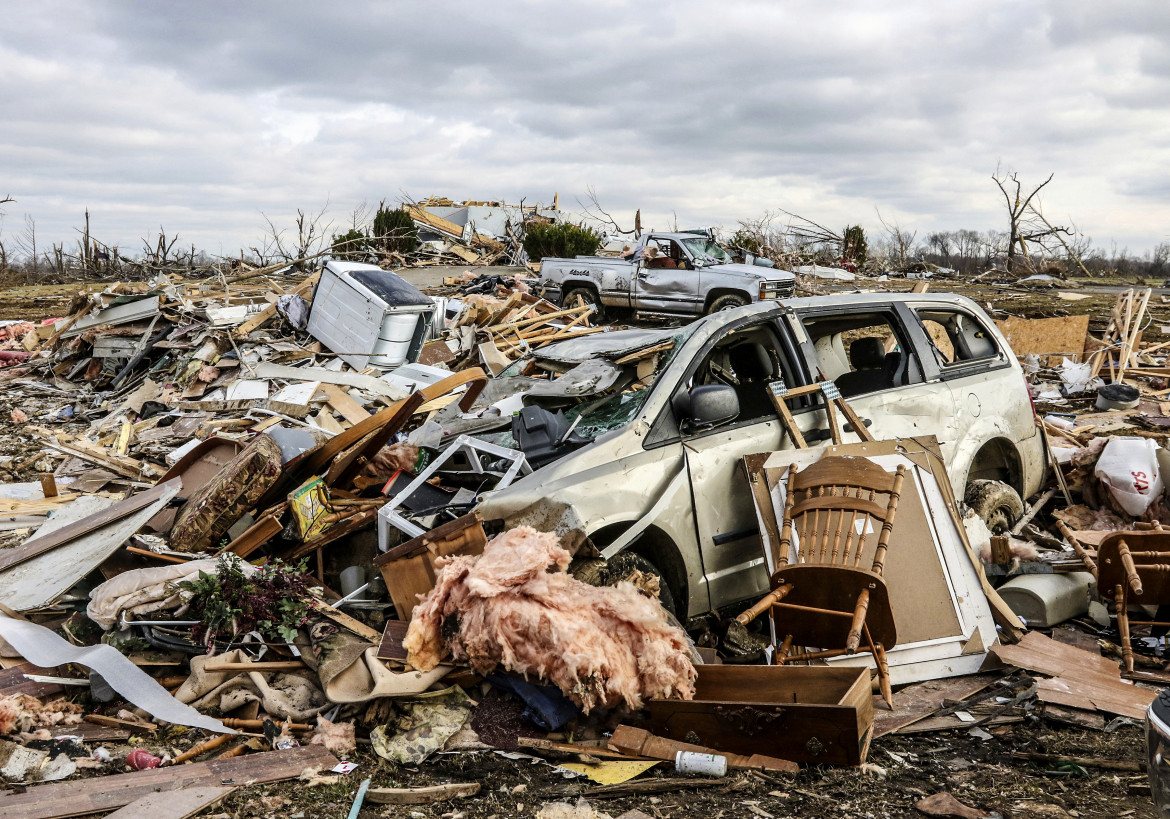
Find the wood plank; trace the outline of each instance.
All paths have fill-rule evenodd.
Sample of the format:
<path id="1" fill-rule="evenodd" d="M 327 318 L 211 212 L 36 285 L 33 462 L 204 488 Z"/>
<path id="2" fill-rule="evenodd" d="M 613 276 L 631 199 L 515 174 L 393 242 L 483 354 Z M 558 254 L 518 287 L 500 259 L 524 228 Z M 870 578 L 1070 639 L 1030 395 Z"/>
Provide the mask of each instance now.
<path id="1" fill-rule="evenodd" d="M 390 804 L 394 805 L 413 804 L 425 804 L 476 795 L 481 790 L 481 782 L 471 783 L 448 783 L 439 785 L 400 789 L 382 788 L 372 788 L 367 791 L 366 796 L 367 801 L 374 804 Z"/>
<path id="2" fill-rule="evenodd" d="M 0 814 L 7 819 L 59 819 L 118 809 L 157 791 L 172 792 L 185 788 L 241 784 L 262 784 L 294 778 L 307 768 L 318 770 L 334 767 L 339 761 L 321 746 L 310 745 L 285 751 L 272 751 L 245 756 L 142 771 L 32 786 L 20 793 L 11 790 L 0 792 Z"/>
<path id="3" fill-rule="evenodd" d="M 35 537 L 15 549 L 7 550 L 0 556 L 0 572 L 128 516 L 154 503 L 170 489 L 181 492 L 182 484 L 179 479 L 173 479 L 125 500 L 117 502 L 102 511 L 41 537 Z"/>
<path id="4" fill-rule="evenodd" d="M 655 735 L 646 730 L 625 725 L 619 725 L 614 731 L 609 742 L 610 749 L 634 756 L 673 761 L 679 751 L 714 754 L 726 757 L 728 767 L 799 773 L 799 766 L 794 762 L 760 754 L 744 755 L 715 750 L 699 745 L 681 742 Z"/>
<path id="5" fill-rule="evenodd" d="M 58 694 L 65 689 L 56 683 L 43 683 L 27 679 L 26 674 L 32 674 L 44 676 L 56 676 L 56 669 L 43 668 L 32 663 L 19 661 L 18 665 L 0 671 L 0 696 L 19 694 L 24 694 L 35 697 L 43 697 Z"/>
<path id="6" fill-rule="evenodd" d="M 979 692 L 1000 678 L 1000 674 L 981 674 L 963 677 L 957 677 L 926 681 L 908 686 L 897 692 L 893 712 L 875 708 L 874 725 L 874 738 L 897 731 L 929 716 L 943 707 L 946 700 L 956 701 L 965 699 Z"/>
<path id="7" fill-rule="evenodd" d="M 145 816 L 154 819 L 189 819 L 202 811 L 219 803 L 237 788 L 233 786 L 202 786 L 172 791 L 167 791 L 149 794 L 108 815 L 105 819 L 140 819 Z"/>
<path id="8" fill-rule="evenodd" d="M 347 421 L 352 424 L 356 424 L 370 417 L 370 413 L 344 390 L 340 386 L 332 384 L 322 384 L 320 388 L 328 397 L 327 403 Z"/>

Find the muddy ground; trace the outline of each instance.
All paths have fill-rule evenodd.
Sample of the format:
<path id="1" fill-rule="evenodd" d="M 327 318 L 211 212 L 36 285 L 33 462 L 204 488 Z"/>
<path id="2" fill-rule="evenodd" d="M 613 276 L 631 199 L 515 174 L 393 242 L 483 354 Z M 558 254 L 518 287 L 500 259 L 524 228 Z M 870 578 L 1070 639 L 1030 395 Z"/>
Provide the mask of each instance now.
<path id="1" fill-rule="evenodd" d="M 297 781 L 242 788 L 204 816 L 330 819 L 347 815 L 360 780 L 371 776 L 373 787 L 409 787 L 451 782 L 481 782 L 480 795 L 454 802 L 412 806 L 365 806 L 360 817 L 391 816 L 469 818 L 532 816 L 547 802 L 587 797 L 597 809 L 614 816 L 635 808 L 653 817 L 885 817 L 916 816 L 915 801 L 946 790 L 965 803 L 1011 817 L 1157 817 L 1146 791 L 1144 774 L 1070 767 L 1054 771 L 1011 757 L 1011 751 L 1028 751 L 1137 762 L 1144 761 L 1144 740 L 1140 725 L 1124 724 L 1110 732 L 1084 729 L 1053 720 L 1038 710 L 1023 714 L 1020 722 L 992 727 L 990 739 L 981 739 L 962 729 L 927 734 L 887 735 L 872 743 L 867 770 L 809 768 L 796 775 L 736 773 L 715 784 L 692 787 L 674 783 L 667 792 L 608 798 L 591 795 L 591 782 L 565 778 L 549 764 L 505 758 L 488 751 L 437 756 L 416 768 L 397 767 L 380 759 L 364 744 L 354 758 L 359 768 L 334 784 L 311 787 Z M 1096 286 L 1033 290 L 933 280 L 932 292 L 961 292 L 998 311 L 1033 318 L 1087 313 L 1095 317 L 1091 329 L 1102 330 L 1117 291 Z M 38 319 L 61 315 L 82 285 L 0 288 L 0 319 Z M 3 481 L 35 479 L 39 446 L 6 423 L 0 436 L 0 454 L 10 471 L 0 476 Z M 1163 322 L 1170 324 L 1170 310 L 1156 293 L 1150 304 L 1154 334 Z M 0 416 L 7 420 L 9 412 L 30 400 L 10 391 L 0 394 Z M 661 763 L 642 780 L 674 776 L 672 763 Z M 41 412 L 57 399 L 43 396 L 34 400 Z M 876 286 L 905 291 L 909 281 Z M 172 747 L 185 748 L 191 741 L 178 737 Z M 1060 297 L 1059 291 L 1088 298 Z"/>

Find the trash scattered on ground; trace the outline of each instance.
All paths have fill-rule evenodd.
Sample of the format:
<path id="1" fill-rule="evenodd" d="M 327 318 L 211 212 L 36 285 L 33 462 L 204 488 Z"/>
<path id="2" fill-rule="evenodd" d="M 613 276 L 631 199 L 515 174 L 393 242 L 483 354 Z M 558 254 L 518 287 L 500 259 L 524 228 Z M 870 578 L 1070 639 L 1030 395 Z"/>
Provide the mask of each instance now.
<path id="1" fill-rule="evenodd" d="M 176 270 L 78 295 L 60 317 L 31 316 L 0 327 L 0 409 L 8 420 L 0 456 L 0 744 L 0 813 L 49 819 L 82 811 L 191 816 L 215 806 L 296 816 L 375 815 L 376 806 L 439 804 L 449 814 L 633 817 L 724 801 L 738 816 L 865 812 L 867 789 L 885 788 L 897 810 L 935 816 L 1016 815 L 1033 790 L 992 787 L 1007 769 L 1031 777 L 1121 800 L 1142 792 L 1141 722 L 1159 687 L 1170 685 L 1166 640 L 1166 440 L 1170 435 L 1170 342 L 1155 341 L 1152 291 L 1122 291 L 1100 315 L 1010 316 L 1014 281 L 1000 308 L 934 292 L 954 271 L 921 269 L 911 295 L 865 271 L 804 264 L 785 271 L 747 261 L 757 279 L 830 295 L 793 309 L 767 287 L 705 318 L 625 314 L 557 262 L 539 275 L 524 255 L 518 226 L 551 220 L 546 210 L 432 202 L 404 210 L 423 242 L 408 270 L 391 250 L 188 281 Z M 741 267 L 706 234 L 657 234 L 589 260 L 591 268 L 730 275 Z M 1051 793 L 1061 811 L 1078 803 Z"/>

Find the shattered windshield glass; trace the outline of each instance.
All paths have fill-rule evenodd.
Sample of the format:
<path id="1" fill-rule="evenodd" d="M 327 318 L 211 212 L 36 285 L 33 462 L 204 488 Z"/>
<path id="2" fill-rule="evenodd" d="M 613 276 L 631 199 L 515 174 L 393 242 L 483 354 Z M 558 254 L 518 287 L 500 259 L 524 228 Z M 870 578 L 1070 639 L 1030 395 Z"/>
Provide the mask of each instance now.
<path id="1" fill-rule="evenodd" d="M 683 243 L 695 258 L 714 264 L 724 264 L 733 262 L 731 258 L 724 249 L 715 242 L 707 239 L 697 237 L 693 239 L 684 239 Z"/>

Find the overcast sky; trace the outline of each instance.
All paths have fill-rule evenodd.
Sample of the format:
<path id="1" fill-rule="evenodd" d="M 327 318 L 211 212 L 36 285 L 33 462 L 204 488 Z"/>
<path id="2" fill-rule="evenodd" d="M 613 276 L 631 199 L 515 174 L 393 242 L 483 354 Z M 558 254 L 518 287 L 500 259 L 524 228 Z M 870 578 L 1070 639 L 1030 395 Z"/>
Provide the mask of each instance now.
<path id="1" fill-rule="evenodd" d="M 593 185 L 606 208 L 627 223 L 640 206 L 645 227 L 728 225 L 782 207 L 838 229 L 856 221 L 878 232 L 876 212 L 916 231 L 1006 228 L 1002 197 L 990 178 L 999 164 L 1032 185 L 1055 173 L 1042 201 L 1050 221 L 1074 224 L 1097 245 L 1142 252 L 1170 238 L 1170 3 L 1085 0 L 946 2 L 508 2 L 69 2 L 8 2 L 0 8 L 0 198 L 9 193 L 0 239 L 10 244 L 34 216 L 40 241 L 73 240 L 87 206 L 97 238 L 135 248 L 162 226 L 212 253 L 230 254 L 261 239 L 267 217 L 289 226 L 297 208 L 328 211 L 339 226 L 361 202 L 430 196 L 548 203 L 556 191 L 567 209 Z"/>

